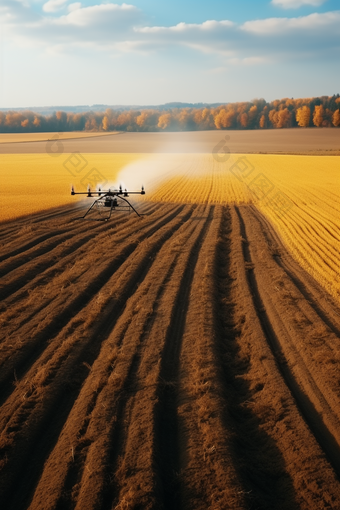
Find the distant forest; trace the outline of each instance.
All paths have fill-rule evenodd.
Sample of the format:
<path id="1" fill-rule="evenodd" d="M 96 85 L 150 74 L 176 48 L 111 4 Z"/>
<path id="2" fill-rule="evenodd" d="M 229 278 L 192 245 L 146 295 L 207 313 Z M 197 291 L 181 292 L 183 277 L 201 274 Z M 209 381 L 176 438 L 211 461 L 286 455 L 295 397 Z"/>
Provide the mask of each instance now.
<path id="1" fill-rule="evenodd" d="M 252 129 L 265 129 L 299 127 L 340 127 L 340 95 L 336 95 L 301 99 L 292 99 L 286 98 L 268 103 L 263 99 L 255 99 L 250 102 L 229 103 L 217 106 L 191 107 L 177 107 L 166 109 L 160 107 L 145 109 L 136 109 L 124 110 L 108 108 L 104 111 L 72 112 L 56 111 L 49 115 L 44 115 L 28 110 L 22 110 L 0 111 L 0 133 L 45 132 L 98 131 L 108 132 L 113 131 L 185 131 L 227 129 L 247 130 Z"/>

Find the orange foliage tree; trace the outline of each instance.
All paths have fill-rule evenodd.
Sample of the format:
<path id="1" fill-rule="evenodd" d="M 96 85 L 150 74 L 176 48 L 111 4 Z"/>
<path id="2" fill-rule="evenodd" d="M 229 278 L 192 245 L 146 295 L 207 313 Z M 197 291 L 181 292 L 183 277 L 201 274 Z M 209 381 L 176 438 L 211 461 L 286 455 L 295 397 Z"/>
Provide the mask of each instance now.
<path id="1" fill-rule="evenodd" d="M 171 113 L 161 114 L 158 120 L 158 127 L 162 129 L 166 129 L 169 125 L 171 121 Z"/>
<path id="2" fill-rule="evenodd" d="M 214 121 L 217 129 L 229 128 L 232 127 L 234 121 L 235 115 L 235 111 L 231 109 L 227 110 L 223 108 L 219 112 L 215 117 Z"/>
<path id="3" fill-rule="evenodd" d="M 259 127 L 263 129 L 264 127 L 265 129 L 267 124 L 266 122 L 266 118 L 264 114 L 262 114 L 260 118 L 259 125 Z"/>
<path id="4" fill-rule="evenodd" d="M 333 113 L 332 120 L 333 125 L 337 127 L 340 126 L 340 110 L 338 109 Z"/>
<path id="5" fill-rule="evenodd" d="M 171 104 L 156 108 L 135 109 L 131 108 L 108 108 L 104 111 L 93 111 L 78 113 L 57 111 L 50 115 L 43 115 L 28 110 L 18 111 L 0 111 L 0 132 L 77 131 L 85 130 L 96 131 L 151 131 L 176 130 L 180 131 L 193 130 L 232 129 L 253 129 L 301 127 L 313 126 L 322 127 L 339 127 L 339 117 L 340 95 L 324 96 L 316 98 L 289 98 L 277 99 L 268 103 L 263 98 L 250 101 L 198 107 L 194 107 Z"/>
<path id="6" fill-rule="evenodd" d="M 308 127 L 310 122 L 310 117 L 311 113 L 309 107 L 305 105 L 305 106 L 298 108 L 296 112 L 296 120 L 299 126 L 302 127 Z"/>
<path id="7" fill-rule="evenodd" d="M 314 109 L 313 117 L 313 121 L 314 125 L 318 127 L 322 126 L 322 125 L 324 118 L 324 110 L 323 105 L 316 105 Z"/>

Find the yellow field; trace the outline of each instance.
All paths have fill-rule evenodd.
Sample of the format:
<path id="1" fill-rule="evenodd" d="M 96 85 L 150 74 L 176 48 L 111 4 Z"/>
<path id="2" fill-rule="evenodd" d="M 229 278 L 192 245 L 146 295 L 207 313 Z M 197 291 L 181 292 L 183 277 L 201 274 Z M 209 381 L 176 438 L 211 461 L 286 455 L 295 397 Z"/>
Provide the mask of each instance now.
<path id="1" fill-rule="evenodd" d="M 63 154 L 58 158 L 43 154 L 0 155 L 1 169 L 0 210 L 0 220 L 6 220 L 23 215 L 35 213 L 49 208 L 71 203 L 75 204 L 78 199 L 70 195 L 71 183 L 79 191 L 85 191 L 88 183 L 92 181 L 96 174 L 92 169 L 97 169 L 100 175 L 96 182 L 107 181 L 111 184 L 115 183 L 119 170 L 126 165 L 141 157 L 131 154 L 122 155 L 98 154 L 73 157 L 69 154 Z"/>
<path id="2" fill-rule="evenodd" d="M 320 156 L 248 155 L 232 155 L 226 163 L 217 163 L 211 155 L 196 156 L 197 160 L 189 159 L 186 174 L 163 184 L 153 195 L 153 200 L 189 202 L 199 202 L 222 203 L 228 202 L 245 203 L 254 203 L 273 223 L 288 248 L 300 264 L 311 274 L 336 298 L 340 298 L 339 256 L 340 246 L 340 158 L 336 156 L 324 157 Z"/>
<path id="3" fill-rule="evenodd" d="M 0 133 L 0 143 L 12 143 L 40 141 L 45 141 L 55 139 L 56 135 L 60 139 L 68 139 L 89 137 L 96 136 L 102 136 L 116 134 L 119 132 L 112 132 L 108 133 L 100 132 L 93 132 L 75 131 L 73 132 L 64 132 L 60 133 L 56 132 L 34 133 Z"/>
<path id="4" fill-rule="evenodd" d="M 130 188 L 140 189 L 141 184 L 145 184 L 148 200 L 190 203 L 254 203 L 270 220 L 295 258 L 311 274 L 335 297 L 340 298 L 339 265 L 340 227 L 339 223 L 340 205 L 340 158 L 335 156 L 231 155 L 226 162 L 217 162 L 211 154 L 86 154 L 85 158 L 64 154 L 58 158 L 40 154 L 28 155 L 0 155 L 2 172 L 1 195 L 1 219 L 4 220 L 68 203 L 75 203 L 79 198 L 70 196 L 70 184 L 74 183 L 76 190 L 85 190 L 88 183 L 105 181 L 112 186 L 122 182 Z"/>

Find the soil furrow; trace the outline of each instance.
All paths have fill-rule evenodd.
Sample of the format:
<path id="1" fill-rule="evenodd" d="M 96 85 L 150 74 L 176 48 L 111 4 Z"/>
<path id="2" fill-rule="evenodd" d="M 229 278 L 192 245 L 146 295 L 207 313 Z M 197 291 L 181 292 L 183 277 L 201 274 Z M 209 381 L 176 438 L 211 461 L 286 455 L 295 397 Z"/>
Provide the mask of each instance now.
<path id="1" fill-rule="evenodd" d="M 58 229 L 56 232 L 52 223 L 51 227 L 49 224 L 43 227 L 43 221 L 40 229 L 48 227 L 48 231 L 42 235 L 36 235 L 39 233 L 39 226 L 31 226 L 35 224 L 29 216 L 24 225 L 19 228 L 11 230 L 9 235 L 11 240 L 9 246 L 4 243 L 2 250 L 4 253 L 0 255 L 0 263 L 10 258 L 15 257 L 28 251 L 54 236 L 69 232 L 76 231 L 77 234 L 83 231 L 87 232 L 90 230 L 95 232 L 106 231 L 111 223 L 116 227 L 123 224 L 125 228 L 132 222 L 139 219 L 134 215 L 126 217 L 126 213 L 121 212 L 117 212 L 109 224 L 101 222 L 81 221 L 76 221 L 76 218 L 67 216 L 69 210 L 65 209 L 65 212 L 61 212 L 60 216 L 65 217 L 62 225 L 58 224 Z M 147 214 L 151 214 L 156 208 L 153 204 L 143 204 L 142 208 Z M 18 234 L 24 233 L 29 239 L 25 244 L 22 239 L 22 234 L 18 242 Z M 3 270 L 3 274 L 8 273 L 11 269 L 11 265 L 16 261 L 12 261 L 8 268 Z M 31 252 L 28 256 L 32 258 L 35 254 Z M 0 239 L 3 231 L 0 225 Z M 64 232 L 60 230 L 61 226 L 65 228 Z M 12 245 L 16 245 L 19 247 L 12 249 Z"/>
<path id="2" fill-rule="evenodd" d="M 213 291 L 217 241 L 219 236 L 222 218 L 222 208 L 216 205 L 214 217 L 206 237 L 200 248 L 191 286 L 182 339 L 178 379 L 177 421 L 179 432 L 180 469 L 176 473 L 177 483 L 180 487 L 180 507 L 199 510 L 207 508 L 243 508 L 242 487 L 238 480 L 232 460 L 231 441 L 232 432 L 230 427 L 224 428 L 222 416 L 224 403 L 221 394 L 221 386 L 218 375 L 218 359 L 215 354 L 216 326 L 214 315 L 214 300 Z"/>
<path id="3" fill-rule="evenodd" d="M 207 218 L 194 245 L 191 250 L 190 254 L 173 307 L 173 313 L 171 323 L 166 335 L 161 361 L 157 394 L 158 403 L 155 410 L 156 443 L 155 447 L 156 455 L 155 462 L 158 468 L 160 483 L 162 488 L 164 509 L 170 509 L 179 508 L 181 504 L 181 491 L 179 477 L 181 468 L 180 451 L 183 447 L 183 438 L 180 439 L 179 422 L 178 418 L 180 353 L 181 349 L 187 311 L 189 306 L 191 287 L 200 250 L 213 216 L 215 207 L 211 207 Z"/>
<path id="4" fill-rule="evenodd" d="M 74 452 L 75 462 L 70 463 L 68 459 L 69 468 L 65 468 L 63 487 L 55 494 L 58 501 L 57 508 L 72 507 L 71 496 L 74 486 L 80 483 L 82 477 L 87 475 L 83 473 L 86 463 L 86 454 L 84 458 L 84 443 L 87 443 L 86 436 L 93 425 L 90 416 L 94 416 L 99 411 L 101 418 L 104 423 L 102 427 L 108 435 L 109 419 L 103 415 L 103 404 L 97 403 L 99 399 L 102 403 L 105 392 L 114 393 L 117 389 L 114 384 L 112 389 L 106 387 L 105 383 L 98 388 L 92 399 L 93 391 L 87 392 L 86 387 L 91 387 L 91 379 L 98 380 L 100 372 L 106 374 L 112 370 L 119 370 L 119 354 L 113 368 L 105 368 L 111 362 L 109 351 L 114 351 L 118 348 L 123 353 L 122 360 L 124 366 L 129 365 L 126 376 L 119 391 L 119 398 L 113 400 L 111 406 L 105 400 L 105 408 L 115 413 L 114 428 L 110 434 L 110 441 L 113 445 L 112 452 L 116 446 L 118 432 L 115 428 L 120 426 L 120 421 L 128 395 L 135 383 L 135 377 L 141 356 L 141 351 L 144 347 L 144 341 L 154 319 L 154 314 L 150 314 L 149 308 L 138 308 L 142 297 L 148 296 L 148 304 L 154 312 L 157 307 L 157 302 L 172 271 L 176 261 L 176 256 L 168 268 L 168 263 L 164 264 L 161 254 L 164 250 L 169 249 L 179 236 L 175 235 L 165 244 L 148 272 L 147 276 L 136 292 L 128 301 L 125 309 L 111 333 L 109 338 L 92 368 L 83 392 L 91 402 L 86 406 L 86 397 L 81 395 L 72 410 L 71 425 L 63 433 L 66 439 L 66 443 L 79 444 L 79 448 L 75 447 Z M 59 439 L 56 450 L 48 461 L 48 465 L 53 470 L 53 458 L 64 457 L 62 452 L 66 445 Z M 37 490 L 35 497 L 37 502 L 49 475 L 49 471 L 45 468 L 43 476 L 40 482 L 42 488 Z M 78 425 L 82 429 L 81 440 L 71 432 L 71 428 L 76 431 L 76 421 L 87 423 L 86 427 Z M 186 222 L 178 232 L 190 226 L 190 222 Z M 82 509 L 86 504 L 86 498 L 80 504 Z M 131 343 L 127 341 L 132 334 Z M 103 496 L 105 500 L 105 491 L 103 487 Z M 55 501 L 51 500 L 51 505 L 55 505 Z M 84 492 L 84 487 L 82 487 L 82 495 Z M 131 357 L 128 362 L 127 356 Z M 83 414 L 85 408 L 86 415 Z"/>
<path id="5" fill-rule="evenodd" d="M 2 282 L 3 287 L 0 290 L 0 298 L 3 300 L 16 293 L 19 289 L 25 292 L 27 284 L 33 281 L 35 285 L 39 283 L 39 274 L 43 273 L 43 278 L 53 276 L 53 271 L 58 263 L 57 261 L 62 257 L 62 265 L 65 265 L 67 255 L 71 253 L 71 257 L 80 256 L 73 251 L 82 246 L 81 252 L 86 254 L 86 251 L 89 250 L 104 238 L 107 238 L 107 224 L 92 229 L 90 235 L 84 235 L 83 237 L 77 232 L 76 236 L 71 235 L 65 240 L 72 238 L 72 242 L 68 247 L 67 243 L 63 245 L 56 244 L 49 254 L 49 258 L 45 255 L 41 256 L 42 260 L 35 261 L 37 257 L 32 259 L 34 260 L 24 263 L 25 273 L 22 272 L 22 265 L 19 266 L 18 276 L 15 274 L 8 277 L 9 282 Z M 132 234 L 124 233 L 119 236 L 118 242 L 122 242 Z M 133 219 L 132 224 L 137 223 L 140 218 Z M 139 230 L 140 234 L 147 227 L 143 226 Z M 126 228 L 130 227 L 130 221 L 123 226 Z M 51 271 L 47 271 L 50 267 L 54 268 Z M 109 233 L 114 234 L 118 227 L 114 231 Z M 49 274 L 44 274 L 46 270 Z"/>
<path id="6" fill-rule="evenodd" d="M 14 220 L 11 219 L 0 223 L 0 228 L 1 236 L 7 236 L 7 235 L 11 237 L 23 228 L 29 225 L 38 223 L 38 224 L 57 217 L 63 217 L 69 214 L 75 215 L 74 214 L 77 210 L 81 210 L 82 206 L 78 205 L 73 205 L 70 207 L 64 206 L 56 208 L 56 212 L 46 214 L 43 212 L 39 212 L 24 216 L 19 217 Z"/>
<path id="7" fill-rule="evenodd" d="M 152 391 L 140 392 L 140 397 L 133 402 L 133 406 L 130 411 L 132 424 L 142 416 L 148 400 L 160 402 L 153 411 L 148 411 L 155 416 L 149 425 L 153 432 L 142 429 L 146 439 L 155 434 L 155 444 L 148 447 L 154 451 L 155 459 L 149 458 L 150 463 L 157 466 L 158 489 L 156 489 L 156 480 L 153 487 L 165 508 L 169 508 L 178 501 L 179 496 L 178 487 L 175 487 L 178 470 L 178 456 L 179 450 L 176 411 L 176 397 L 178 381 L 179 357 L 181 342 L 185 319 L 185 315 L 191 283 L 200 247 L 209 227 L 214 208 L 209 208 L 209 214 L 200 218 L 189 243 L 186 243 L 186 250 L 181 257 L 180 273 L 176 268 L 173 282 L 169 282 L 171 294 L 171 308 L 168 307 L 169 298 L 168 291 L 164 296 L 167 310 L 162 312 L 162 324 L 155 324 L 155 331 L 151 331 L 147 347 L 154 364 L 148 359 L 148 354 L 144 353 L 145 360 L 142 365 L 140 377 L 149 377 L 154 371 L 153 381 L 159 380 L 157 391 L 152 385 Z M 120 467 L 118 479 L 123 480 L 121 495 L 115 500 L 117 505 L 120 498 L 127 494 L 133 480 L 129 481 L 128 475 L 123 475 L 122 470 L 128 472 L 137 461 L 133 452 L 137 445 L 132 432 L 127 437 L 122 463 Z M 164 340 L 161 345 L 157 345 L 161 326 L 165 329 Z M 156 362 L 160 355 L 161 361 L 160 367 Z M 149 501 L 148 508 L 154 507 Z M 149 370 L 145 367 L 151 362 Z M 166 446 L 162 443 L 166 438 Z"/>
<path id="8" fill-rule="evenodd" d="M 165 224 L 173 219 L 183 209 L 183 205 L 168 214 L 150 226 L 147 230 L 136 236 L 133 242 L 128 241 L 127 245 L 118 251 L 109 264 L 105 264 L 103 269 L 95 275 L 92 275 L 92 279 L 86 282 L 85 287 L 79 294 L 68 300 L 66 308 L 64 305 L 65 296 L 60 296 L 60 313 L 55 313 L 58 308 L 58 302 L 50 303 L 54 313 L 51 318 L 45 326 L 39 328 L 39 332 L 35 334 L 31 341 L 24 344 L 20 350 L 6 362 L 6 369 L 2 369 L 0 380 L 1 390 L 0 399 L 0 403 L 5 401 L 13 388 L 14 376 L 19 379 L 24 376 L 25 373 L 46 348 L 46 340 L 51 341 L 65 327 L 72 317 L 75 317 L 80 310 L 86 306 L 107 281 L 117 270 L 127 258 L 138 246 L 141 241 L 150 237 L 160 228 Z M 191 214 L 190 210 L 183 218 L 182 221 L 186 221 Z M 20 333 L 27 335 L 27 332 Z M 27 327 L 32 327 L 29 323 Z M 46 309 L 43 314 L 46 315 Z"/>
<path id="9" fill-rule="evenodd" d="M 60 230 L 47 233 L 37 238 L 32 239 L 26 244 L 15 250 L 6 253 L 0 258 L 0 262 L 12 259 L 6 263 L 0 264 L 0 276 L 6 275 L 11 272 L 28 264 L 33 264 L 33 267 L 28 267 L 27 273 L 34 272 L 34 264 L 36 259 L 42 258 L 44 265 L 39 266 L 40 272 L 51 263 L 50 260 L 43 256 L 52 251 L 57 246 L 74 237 L 79 237 L 83 234 L 87 235 L 90 229 L 92 236 L 96 236 L 100 233 L 107 232 L 108 228 L 108 224 L 96 223 L 91 223 L 90 227 L 86 222 L 79 223 L 72 221 L 70 227 L 64 230 Z M 124 214 L 120 213 L 118 220 L 118 224 L 125 224 Z M 46 242 L 57 235 L 58 239 L 52 239 L 51 242 Z M 52 255 L 51 260 L 54 260 Z"/>
<path id="10" fill-rule="evenodd" d="M 115 213 L 110 222 L 76 221 L 87 205 L 58 208 L 0 225 L 0 267 L 19 266 L 3 278 L 1 290 L 8 293 L 0 308 L 0 506 L 7 510 L 120 510 L 130 508 L 148 510 L 237 510 L 338 510 L 340 493 L 340 409 L 339 368 L 340 360 L 340 310 L 334 299 L 297 263 L 268 219 L 252 205 L 226 206 L 220 204 L 138 203 L 138 211 L 148 213 L 142 218 Z M 214 168 L 213 181 L 194 184 L 193 192 L 199 195 L 202 184 L 212 197 L 220 183 Z M 193 166 L 190 170 L 194 177 L 200 169 Z"/>
<path id="11" fill-rule="evenodd" d="M 84 339 L 60 367 L 49 385 L 44 388 L 43 402 L 34 404 L 34 412 L 24 418 L 26 432 L 21 439 L 16 439 L 10 462 L 6 466 L 6 475 L 4 474 L 0 488 L 2 500 L 8 502 L 8 509 L 16 509 L 25 508 L 25 504 L 40 475 L 45 460 L 58 438 L 62 427 L 79 392 L 84 381 L 88 375 L 87 366 L 92 364 L 97 357 L 102 343 L 109 334 L 125 306 L 125 302 L 143 280 L 153 262 L 153 256 L 167 239 L 171 237 L 180 227 L 182 223 L 182 218 L 177 218 L 177 220 L 157 232 L 154 241 L 150 237 L 140 260 L 124 284 L 119 296 L 119 300 L 111 302 L 102 315 L 100 323 L 92 328 L 91 332 L 86 335 Z M 20 478 L 22 490 L 20 494 L 16 494 L 13 500 L 11 496 L 15 493 L 14 488 Z M 28 472 L 26 467 L 29 458 L 32 469 Z M 54 415 L 57 409 L 60 419 L 56 420 Z M 13 426 L 9 425 L 14 432 Z"/>
<path id="12" fill-rule="evenodd" d="M 25 252 L 37 247 L 40 244 L 51 239 L 57 236 L 59 237 L 69 231 L 64 231 L 50 232 L 35 238 L 34 238 L 29 242 L 14 250 L 9 252 L 7 250 L 5 254 L 0 256 L 0 263 L 8 259 L 24 253 Z M 0 268 L 0 276 L 6 274 L 16 267 L 16 260 Z M 39 256 L 39 250 L 37 249 L 32 252 L 27 256 L 33 258 L 37 253 Z M 24 259 L 19 259 L 19 265 L 22 260 Z"/>
<path id="13" fill-rule="evenodd" d="M 282 375 L 295 400 L 298 407 L 308 425 L 332 466 L 338 477 L 340 476 L 340 447 L 332 433 L 329 430 L 324 422 L 324 418 L 316 409 L 312 401 L 306 392 L 305 388 L 300 387 L 296 380 L 288 362 L 282 350 L 280 342 L 274 330 L 263 303 L 254 272 L 254 268 L 247 239 L 246 228 L 242 216 L 238 207 L 235 207 L 239 219 L 241 235 L 244 240 L 243 247 L 243 251 L 245 263 L 249 264 L 247 274 L 249 287 L 250 287 L 255 308 L 262 327 Z"/>
<path id="14" fill-rule="evenodd" d="M 239 493 L 243 495 L 245 508 L 271 509 L 276 508 L 291 510 L 296 507 L 293 485 L 285 466 L 285 462 L 278 446 L 263 428 L 255 407 L 251 405 L 254 395 L 259 394 L 268 382 L 263 377 L 253 381 L 254 376 L 251 372 L 251 367 L 261 366 L 264 355 L 256 345 L 257 341 L 261 346 L 262 338 L 257 336 L 257 327 L 251 315 L 247 302 L 237 295 L 238 289 L 243 288 L 242 278 L 239 269 L 235 269 L 235 264 L 238 259 L 235 225 L 232 225 L 230 211 L 224 208 L 216 255 L 214 279 L 214 309 L 216 325 L 216 340 L 215 344 L 216 370 L 221 383 L 223 400 L 222 411 L 225 434 L 230 434 L 232 462 L 241 486 Z M 255 338 L 249 340 L 243 330 L 247 322 L 246 317 L 252 325 L 252 334 Z M 244 355 L 243 344 L 250 343 L 255 353 Z"/>
<path id="15" fill-rule="evenodd" d="M 251 207 L 251 211 L 261 226 L 263 234 L 272 253 L 273 258 L 278 265 L 285 271 L 288 276 L 304 297 L 309 305 L 313 308 L 315 312 L 320 318 L 329 328 L 330 330 L 340 338 L 340 319 L 339 321 L 339 325 L 336 323 L 335 316 L 333 321 L 329 316 L 330 309 L 329 302 L 332 298 L 328 295 L 327 312 L 320 306 L 320 298 L 325 292 L 316 281 L 313 281 L 314 293 L 307 281 L 304 281 L 300 279 L 301 271 L 299 277 L 293 266 L 296 266 L 293 261 L 289 261 L 290 257 L 282 248 L 282 243 L 279 239 L 266 219 L 255 208 Z M 312 276 L 309 276 L 308 280 L 312 280 Z M 333 307 L 335 310 L 336 306 L 334 302 Z"/>
<path id="16" fill-rule="evenodd" d="M 187 250 L 192 250 L 191 245 L 198 243 L 197 234 L 200 238 L 202 234 L 200 225 L 196 225 L 191 221 L 188 229 L 184 233 L 186 237 L 177 235 L 173 242 L 178 245 L 177 239 L 181 239 L 181 244 L 186 245 L 186 251 L 180 254 L 179 250 L 175 248 L 173 261 L 167 257 L 165 266 L 160 259 L 160 266 L 164 272 L 171 261 L 169 269 L 163 276 L 164 280 L 156 298 L 152 316 L 140 340 L 139 347 L 132 361 L 119 404 L 119 408 L 116 415 L 117 419 L 115 430 L 111 437 L 112 448 L 107 471 L 112 474 L 122 470 L 122 466 L 118 465 L 118 459 L 133 455 L 135 448 L 128 447 L 128 437 L 130 442 L 133 435 L 129 430 L 137 422 L 132 416 L 137 412 L 137 421 L 142 422 L 138 409 L 139 406 L 144 407 L 143 400 L 154 402 L 156 398 L 155 393 L 155 385 L 151 384 L 150 380 L 156 380 L 162 376 L 158 375 L 159 367 L 157 363 L 149 366 L 148 356 L 152 355 L 153 362 L 167 355 L 163 350 L 165 340 L 160 339 L 166 335 L 160 331 L 167 329 L 169 320 L 173 320 L 175 305 L 172 298 L 181 291 L 178 287 L 179 275 L 183 275 L 184 268 L 188 261 Z M 119 496 L 110 490 L 103 501 L 103 510 L 111 508 L 113 499 L 118 504 Z M 145 423 L 145 426 L 153 427 L 152 404 L 150 408 L 150 424 Z M 127 482 L 121 471 L 118 477 L 125 486 Z M 173 252 L 170 245 L 165 251 Z M 153 471 L 149 464 L 145 464 L 145 471 L 148 467 Z M 160 499 L 157 507 L 161 506 Z M 169 308 L 169 299 L 172 304 Z M 126 465 L 123 470 L 129 469 Z M 151 376 L 156 369 L 156 374 Z M 151 472 L 151 478 L 155 475 Z M 122 465 L 127 461 L 123 460 Z M 129 491 L 125 488 L 125 493 Z"/>
<path id="17" fill-rule="evenodd" d="M 309 395 L 319 413 L 323 415 L 327 427 L 340 445 L 340 437 L 338 432 L 340 428 L 340 395 L 337 372 L 335 368 L 336 364 L 340 362 L 340 338 L 329 329 L 284 271 L 274 261 L 258 223 L 249 212 L 248 208 L 243 211 L 249 233 L 248 237 L 252 254 L 252 259 L 255 264 L 254 270 L 261 293 L 262 300 L 277 336 L 280 340 L 281 347 L 287 360 L 291 365 L 296 381 Z"/>
<path id="18" fill-rule="evenodd" d="M 226 268 L 228 277 L 219 279 L 219 304 L 222 333 L 220 337 L 218 356 L 222 363 L 225 399 L 225 427 L 234 431 L 234 464 L 243 486 L 246 508 L 277 509 L 283 510 L 321 508 L 336 508 L 338 482 L 331 467 L 298 409 L 295 401 L 282 376 L 257 314 L 248 280 L 248 273 L 252 265 L 245 263 L 243 245 L 245 241 L 240 231 L 240 223 L 234 206 L 231 210 L 232 222 L 230 268 Z M 252 251 L 255 238 L 258 244 L 260 259 L 256 258 L 255 271 L 260 266 L 267 275 L 267 264 L 272 258 L 264 249 L 254 231 L 254 225 L 250 223 L 251 247 Z M 222 270 L 224 255 L 228 252 L 227 247 L 220 254 Z M 242 207 L 243 214 L 247 213 L 248 207 Z"/>

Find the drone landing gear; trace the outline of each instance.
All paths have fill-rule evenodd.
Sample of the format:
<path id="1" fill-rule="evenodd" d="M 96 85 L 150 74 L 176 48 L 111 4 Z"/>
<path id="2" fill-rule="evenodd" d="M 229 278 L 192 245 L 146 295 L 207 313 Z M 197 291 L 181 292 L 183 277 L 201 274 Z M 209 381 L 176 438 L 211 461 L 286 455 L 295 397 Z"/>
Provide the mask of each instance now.
<path id="1" fill-rule="evenodd" d="M 138 217 L 142 217 L 141 216 L 129 201 L 125 198 L 121 196 L 117 197 L 101 197 L 94 201 L 83 217 L 84 220 L 91 210 L 96 209 L 100 217 L 98 218 L 87 218 L 88 220 L 97 221 L 108 221 L 111 217 L 112 211 L 123 209 L 127 209 L 129 213 L 132 211 L 136 213 Z M 126 204 L 126 205 L 118 203 L 118 200 L 123 200 Z M 105 213 L 102 212 L 105 211 Z"/>

